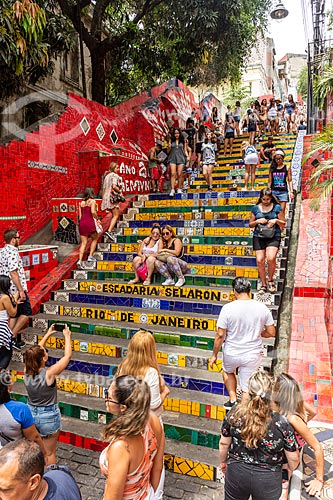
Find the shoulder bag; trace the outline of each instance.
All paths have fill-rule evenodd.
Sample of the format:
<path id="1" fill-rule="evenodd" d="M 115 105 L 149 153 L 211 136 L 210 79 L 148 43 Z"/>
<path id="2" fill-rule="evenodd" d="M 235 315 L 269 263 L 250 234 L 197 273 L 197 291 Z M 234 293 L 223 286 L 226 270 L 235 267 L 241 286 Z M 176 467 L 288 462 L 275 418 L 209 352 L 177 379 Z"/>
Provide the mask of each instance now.
<path id="1" fill-rule="evenodd" d="M 262 224 L 258 223 L 256 227 L 256 236 L 258 236 L 260 238 L 264 238 L 269 239 L 274 237 L 275 235 L 276 228 L 275 227 L 275 223 L 273 227 L 267 227 L 267 224 Z"/>

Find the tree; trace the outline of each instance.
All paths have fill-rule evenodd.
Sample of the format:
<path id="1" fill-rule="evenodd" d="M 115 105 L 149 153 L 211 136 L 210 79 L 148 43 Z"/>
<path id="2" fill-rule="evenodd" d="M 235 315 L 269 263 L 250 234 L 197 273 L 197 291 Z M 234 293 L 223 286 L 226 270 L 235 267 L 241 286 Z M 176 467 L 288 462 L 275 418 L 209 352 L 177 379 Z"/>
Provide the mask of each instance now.
<path id="1" fill-rule="evenodd" d="M 306 100 L 308 92 L 308 66 L 304 66 L 301 70 L 298 80 L 297 87 L 297 92 L 302 95 L 303 100 Z"/>
<path id="2" fill-rule="evenodd" d="M 323 109 L 327 98 L 329 94 L 333 95 L 333 68 L 330 66 L 328 66 L 323 69 L 319 75 L 314 78 L 314 96 L 319 109 Z"/>
<path id="3" fill-rule="evenodd" d="M 0 100 L 19 93 L 26 83 L 34 83 L 39 79 L 53 71 L 53 63 L 52 58 L 62 51 L 70 49 L 70 26 L 62 15 L 55 16 L 42 7 L 48 3 L 41 0 L 34 2 L 30 0 L 2 0 L 0 8 Z"/>
<path id="4" fill-rule="evenodd" d="M 126 97 L 171 77 L 178 77 L 190 83 L 202 83 L 206 74 L 195 70 L 201 65 L 213 75 L 216 81 L 227 79 L 234 81 L 238 79 L 244 60 L 256 38 L 258 30 L 265 27 L 271 0 L 191 0 L 97 0 L 57 0 L 63 14 L 71 20 L 74 28 L 82 38 L 90 53 L 92 69 L 92 99 L 101 103 L 105 102 L 106 88 L 110 86 L 113 101 Z"/>

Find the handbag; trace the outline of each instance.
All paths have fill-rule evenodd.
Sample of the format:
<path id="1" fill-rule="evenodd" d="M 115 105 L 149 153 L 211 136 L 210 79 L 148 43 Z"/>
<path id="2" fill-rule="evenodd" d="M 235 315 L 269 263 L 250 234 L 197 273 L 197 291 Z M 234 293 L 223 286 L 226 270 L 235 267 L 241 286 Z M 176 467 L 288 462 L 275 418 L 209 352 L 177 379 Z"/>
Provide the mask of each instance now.
<path id="1" fill-rule="evenodd" d="M 168 252 L 163 250 L 161 250 L 158 254 L 156 258 L 160 261 L 166 263 L 168 258 L 169 257 L 173 255 Z"/>
<path id="2" fill-rule="evenodd" d="M 97 219 L 94 219 L 96 231 L 98 234 L 103 232 L 103 229 L 101 221 Z"/>
<path id="3" fill-rule="evenodd" d="M 261 224 L 259 223 L 256 227 L 256 236 L 258 236 L 260 238 L 267 238 L 265 239 L 273 238 L 275 235 L 275 231 L 276 231 L 275 227 L 275 223 L 273 227 L 270 228 L 266 226 L 268 225 L 266 224 Z"/>
<path id="4" fill-rule="evenodd" d="M 146 280 L 148 275 L 148 271 L 147 266 L 145 260 L 139 267 L 136 271 L 137 274 L 142 281 L 144 281 Z"/>

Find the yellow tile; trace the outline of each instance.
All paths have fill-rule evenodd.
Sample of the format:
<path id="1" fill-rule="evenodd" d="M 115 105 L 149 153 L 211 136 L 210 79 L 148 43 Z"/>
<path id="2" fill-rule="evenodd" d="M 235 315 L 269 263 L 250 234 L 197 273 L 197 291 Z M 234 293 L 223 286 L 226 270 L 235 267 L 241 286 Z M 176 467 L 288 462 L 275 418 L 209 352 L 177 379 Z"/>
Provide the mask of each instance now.
<path id="1" fill-rule="evenodd" d="M 213 405 L 211 405 L 210 408 L 210 418 L 212 419 L 216 419 L 217 417 L 217 406 Z"/>
<path id="2" fill-rule="evenodd" d="M 192 402 L 191 409 L 191 414 L 195 416 L 200 416 L 200 403 Z"/>
<path id="3" fill-rule="evenodd" d="M 174 456 L 174 472 L 179 474 L 188 475 L 192 477 L 196 477 L 207 480 L 214 480 L 214 467 L 198 462 L 194 462 L 190 459 L 178 457 Z"/>
<path id="4" fill-rule="evenodd" d="M 221 407 L 217 407 L 217 414 L 216 419 L 221 421 L 224 420 L 226 413 L 226 412 L 225 408 Z"/>
<path id="5" fill-rule="evenodd" d="M 182 355 L 179 355 L 178 358 L 178 366 L 183 367 L 187 366 L 186 365 L 186 356 Z"/>

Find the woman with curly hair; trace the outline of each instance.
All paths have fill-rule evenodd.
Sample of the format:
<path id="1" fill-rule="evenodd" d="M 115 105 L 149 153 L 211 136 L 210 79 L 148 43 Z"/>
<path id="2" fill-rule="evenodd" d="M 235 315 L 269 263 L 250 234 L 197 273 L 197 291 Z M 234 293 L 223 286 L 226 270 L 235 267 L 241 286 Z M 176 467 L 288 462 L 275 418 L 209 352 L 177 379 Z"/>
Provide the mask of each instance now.
<path id="1" fill-rule="evenodd" d="M 100 458 L 101 471 L 107 477 L 104 493 L 104 500 L 118 500 L 122 499 L 141 500 L 153 500 L 158 487 L 163 467 L 164 441 L 164 433 L 160 422 L 157 416 L 150 412 L 150 391 L 147 383 L 129 375 L 114 377 L 111 385 L 105 395 L 106 409 L 117 417 L 105 426 L 103 438 L 110 443 L 102 452 Z"/>
<path id="2" fill-rule="evenodd" d="M 276 377 L 273 389 L 273 401 L 277 410 L 286 417 L 296 432 L 296 439 L 301 448 L 306 443 L 313 449 L 316 463 L 316 477 L 312 480 L 306 483 L 306 492 L 310 495 L 320 494 L 324 484 L 324 454 L 322 446 L 308 427 L 307 422 L 313 418 L 316 414 L 314 410 L 311 406 L 304 402 L 300 388 L 296 380 L 285 372 Z"/>
<path id="3" fill-rule="evenodd" d="M 299 454 L 293 430 L 285 417 L 271 409 L 270 398 L 272 387 L 272 378 L 265 372 L 260 370 L 250 375 L 248 397 L 249 398 L 234 406 L 223 421 L 219 448 L 222 473 L 225 472 L 225 500 L 248 500 L 251 496 L 253 500 L 279 500 L 282 490 L 282 465 L 286 456 L 290 470 L 295 470 L 299 463 Z"/>

